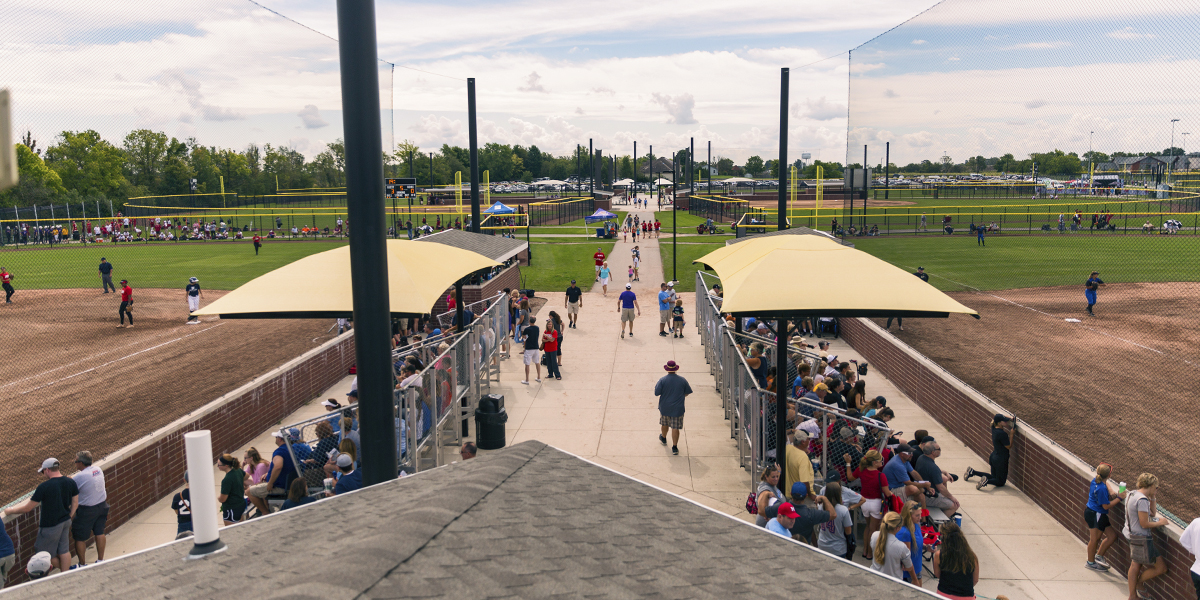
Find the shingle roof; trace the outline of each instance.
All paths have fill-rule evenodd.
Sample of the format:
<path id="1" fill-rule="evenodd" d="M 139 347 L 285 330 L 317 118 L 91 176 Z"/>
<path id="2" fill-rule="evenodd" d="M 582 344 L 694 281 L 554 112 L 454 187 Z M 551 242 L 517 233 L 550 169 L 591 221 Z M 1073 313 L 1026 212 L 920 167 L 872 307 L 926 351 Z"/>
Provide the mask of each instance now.
<path id="1" fill-rule="evenodd" d="M 455 229 L 447 229 L 440 232 L 420 237 L 415 241 L 431 242 L 438 243 L 475 252 L 499 262 L 503 262 L 515 256 L 528 247 L 528 243 L 519 239 L 473 233 Z"/>
<path id="2" fill-rule="evenodd" d="M 727 241 L 725 245 L 730 245 L 746 241 L 752 239 L 782 235 L 814 235 L 826 238 L 850 247 L 854 247 L 853 243 L 844 240 L 810 228 L 804 227 L 794 227 L 780 231 L 774 231 L 767 233 L 748 236 Z"/>
<path id="3" fill-rule="evenodd" d="M 663 598 L 800 597 L 902 600 L 932 595 L 659 490 L 537 442 L 526 442 L 491 454 L 221 530 L 229 550 L 194 561 L 183 561 L 192 544 L 188 539 L 5 591 L 5 600 L 57 598 L 136 598 L 438 598 L 656 597 Z"/>

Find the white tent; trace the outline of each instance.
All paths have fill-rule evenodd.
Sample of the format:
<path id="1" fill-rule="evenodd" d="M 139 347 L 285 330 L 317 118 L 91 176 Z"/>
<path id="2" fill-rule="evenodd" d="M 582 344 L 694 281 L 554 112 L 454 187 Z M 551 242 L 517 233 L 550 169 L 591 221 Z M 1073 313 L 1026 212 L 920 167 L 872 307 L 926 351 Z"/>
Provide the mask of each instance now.
<path id="1" fill-rule="evenodd" d="M 612 186 L 618 186 L 623 187 L 628 186 L 633 184 L 633 179 L 626 178 L 613 182 Z"/>
<path id="2" fill-rule="evenodd" d="M 754 182 L 754 179 L 739 177 L 727 178 L 729 179 L 719 180 L 714 183 L 737 183 Z"/>
<path id="3" fill-rule="evenodd" d="M 667 185 L 673 185 L 673 182 L 662 178 L 660 178 L 654 182 L 654 185 L 662 186 Z"/>
<path id="4" fill-rule="evenodd" d="M 534 182 L 533 185 L 539 185 L 537 186 L 548 185 L 569 185 L 567 182 L 558 180 L 545 180 L 543 181 Z"/>

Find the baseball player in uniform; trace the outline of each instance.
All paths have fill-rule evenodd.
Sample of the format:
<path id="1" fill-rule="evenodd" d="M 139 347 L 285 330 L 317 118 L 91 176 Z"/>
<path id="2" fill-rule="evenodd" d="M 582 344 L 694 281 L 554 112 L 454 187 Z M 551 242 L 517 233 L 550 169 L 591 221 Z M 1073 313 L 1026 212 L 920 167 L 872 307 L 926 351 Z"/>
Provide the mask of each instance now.
<path id="1" fill-rule="evenodd" d="M 12 303 L 11 298 L 15 291 L 15 290 L 11 283 L 15 277 L 7 271 L 6 267 L 0 266 L 0 284 L 2 284 L 6 296 L 5 299 L 5 303 Z"/>
<path id="2" fill-rule="evenodd" d="M 1099 278 L 1099 272 L 1093 271 L 1085 284 L 1085 295 L 1088 304 L 1086 310 L 1089 315 L 1094 317 L 1093 307 L 1097 301 L 1097 293 L 1098 287 L 1106 284 Z"/>
<path id="3" fill-rule="evenodd" d="M 185 294 L 188 303 L 189 315 L 187 320 L 187 324 L 199 324 L 200 322 L 197 317 L 191 314 L 199 309 L 200 301 L 202 293 L 198 278 L 192 276 L 185 288 Z"/>
<path id="4" fill-rule="evenodd" d="M 127 280 L 121 280 L 121 288 L 120 292 L 121 298 L 121 302 L 119 307 L 120 323 L 117 327 L 120 328 L 133 327 L 132 306 L 133 305 L 132 294 L 133 290 L 128 284 Z M 127 314 L 129 321 L 129 325 L 125 326 L 125 320 Z"/>
<path id="5" fill-rule="evenodd" d="M 253 245 L 256 257 L 258 255 L 261 247 L 261 237 L 257 232 L 253 237 Z"/>

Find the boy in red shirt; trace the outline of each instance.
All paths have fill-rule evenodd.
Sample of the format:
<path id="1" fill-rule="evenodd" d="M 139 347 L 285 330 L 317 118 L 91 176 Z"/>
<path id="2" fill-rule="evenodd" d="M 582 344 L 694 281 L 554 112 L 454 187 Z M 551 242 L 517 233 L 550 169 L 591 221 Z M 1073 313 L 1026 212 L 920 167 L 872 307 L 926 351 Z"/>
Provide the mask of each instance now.
<path id="1" fill-rule="evenodd" d="M 606 256 L 601 247 L 598 247 L 596 252 L 593 256 L 595 263 L 596 282 L 599 281 L 599 273 L 604 263 Z"/>
<path id="2" fill-rule="evenodd" d="M 119 311 L 121 321 L 117 328 L 133 328 L 133 320 L 131 307 L 133 303 L 132 296 L 132 289 L 128 284 L 127 280 L 121 280 L 122 288 L 120 292 L 121 296 L 121 301 Z M 125 326 L 125 318 L 128 313 L 129 325 Z"/>

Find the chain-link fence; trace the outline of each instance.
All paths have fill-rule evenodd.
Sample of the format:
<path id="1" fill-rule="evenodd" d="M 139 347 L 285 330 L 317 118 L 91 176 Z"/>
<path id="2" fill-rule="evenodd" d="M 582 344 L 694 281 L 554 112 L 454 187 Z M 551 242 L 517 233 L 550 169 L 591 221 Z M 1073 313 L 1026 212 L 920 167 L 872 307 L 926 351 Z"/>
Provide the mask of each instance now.
<path id="1" fill-rule="evenodd" d="M 755 335 L 736 332 L 729 328 L 720 311 L 720 297 L 712 293 L 712 287 L 720 281 L 707 273 L 697 272 L 696 291 L 697 318 L 696 325 L 701 335 L 706 356 L 722 399 L 723 408 L 731 427 L 731 435 L 738 443 L 740 463 L 751 474 L 749 484 L 752 489 L 757 485 L 757 475 L 764 467 L 777 461 L 777 406 L 776 392 L 760 381 L 746 359 L 752 355 L 771 367 L 763 369 L 771 380 L 775 378 L 774 367 L 778 350 L 773 340 Z M 830 479 L 835 472 L 839 480 L 846 481 L 847 462 L 856 467 L 863 454 L 872 449 L 883 451 L 891 432 L 885 423 L 856 415 L 839 408 L 800 397 L 802 368 L 814 372 L 824 364 L 816 354 L 795 345 L 789 345 L 785 383 L 790 391 L 787 406 L 789 427 L 806 431 L 810 437 L 809 453 L 816 473 Z"/>
<path id="2" fill-rule="evenodd" d="M 479 308 L 479 314 L 466 330 L 454 336 L 423 340 L 395 350 L 393 356 L 397 369 L 411 356 L 416 357 L 424 367 L 417 373 L 404 377 L 397 371 L 398 385 L 393 398 L 398 468 L 410 472 L 436 467 L 458 456 L 456 452 L 445 452 L 444 448 L 461 446 L 469 432 L 469 421 L 479 397 L 499 378 L 500 343 L 504 337 L 508 306 L 501 294 L 470 306 Z M 280 429 L 291 453 L 299 477 L 304 478 L 310 489 L 316 491 L 330 475 L 329 455 L 344 440 L 343 419 L 349 419 L 350 429 L 357 431 L 357 404 L 351 404 L 332 413 L 284 426 Z M 453 313 L 438 315 L 439 320 L 448 315 L 453 318 Z"/>

